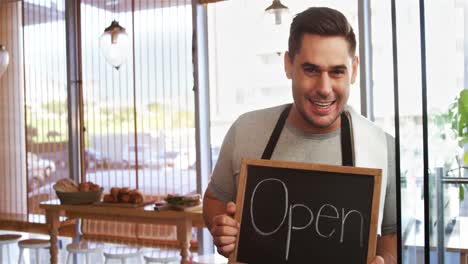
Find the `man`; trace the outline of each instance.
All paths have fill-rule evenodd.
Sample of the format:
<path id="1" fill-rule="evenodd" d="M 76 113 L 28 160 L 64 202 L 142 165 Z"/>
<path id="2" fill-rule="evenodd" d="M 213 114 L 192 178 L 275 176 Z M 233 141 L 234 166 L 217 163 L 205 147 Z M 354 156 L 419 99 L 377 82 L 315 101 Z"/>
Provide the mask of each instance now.
<path id="1" fill-rule="evenodd" d="M 396 221 L 394 149 L 393 138 L 347 107 L 350 85 L 355 82 L 359 60 L 355 55 L 356 43 L 354 32 L 344 15 L 334 9 L 313 7 L 306 10 L 295 17 L 291 25 L 288 51 L 284 57 L 285 73 L 292 82 L 293 104 L 255 111 L 240 116 L 231 127 L 224 140 L 211 180 L 204 197 L 204 217 L 219 253 L 227 257 L 235 248 L 239 225 L 233 218 L 236 211 L 235 199 L 241 158 L 269 158 L 277 160 L 382 168 L 382 192 L 381 203 L 384 209 L 379 214 L 379 234 L 377 245 L 377 256 L 372 263 L 396 263 Z M 277 117 L 284 116 L 284 120 Z"/>

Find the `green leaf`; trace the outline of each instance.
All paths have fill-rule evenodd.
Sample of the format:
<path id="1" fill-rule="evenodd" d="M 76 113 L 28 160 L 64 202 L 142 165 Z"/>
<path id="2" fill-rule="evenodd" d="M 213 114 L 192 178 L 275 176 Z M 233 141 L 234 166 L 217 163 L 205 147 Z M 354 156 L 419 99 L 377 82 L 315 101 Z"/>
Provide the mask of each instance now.
<path id="1" fill-rule="evenodd" d="M 460 185 L 459 188 L 459 197 L 460 201 L 463 201 L 464 199 L 464 193 L 465 193 L 463 185 Z"/>
<path id="2" fill-rule="evenodd" d="M 468 151 L 465 151 L 464 153 L 463 160 L 465 165 L 468 165 Z"/>

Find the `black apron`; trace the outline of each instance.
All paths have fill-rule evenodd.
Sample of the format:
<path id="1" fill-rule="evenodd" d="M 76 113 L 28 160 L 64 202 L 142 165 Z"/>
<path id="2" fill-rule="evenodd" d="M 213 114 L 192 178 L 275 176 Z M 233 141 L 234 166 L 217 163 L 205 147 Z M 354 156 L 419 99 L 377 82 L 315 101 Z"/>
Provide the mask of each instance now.
<path id="1" fill-rule="evenodd" d="M 341 142 L 342 164 L 344 166 L 354 166 L 353 150 L 351 142 L 351 135 L 349 118 L 344 111 L 341 115 L 341 134 L 340 132 Z M 288 104 L 282 112 L 279 118 L 271 135 L 267 145 L 262 155 L 262 159 L 270 160 L 281 133 L 291 108 L 293 104 Z"/>

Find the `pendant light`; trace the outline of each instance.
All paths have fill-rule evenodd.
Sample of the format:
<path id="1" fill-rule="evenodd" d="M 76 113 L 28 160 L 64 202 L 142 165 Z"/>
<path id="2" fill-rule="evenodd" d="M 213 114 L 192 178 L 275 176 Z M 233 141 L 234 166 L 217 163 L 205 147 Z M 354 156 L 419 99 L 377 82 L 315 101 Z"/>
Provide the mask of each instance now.
<path id="1" fill-rule="evenodd" d="M 9 64 L 9 54 L 5 47 L 5 46 L 0 44 L 0 77 L 4 74 Z"/>
<path id="2" fill-rule="evenodd" d="M 280 0 L 273 0 L 272 4 L 265 9 L 265 11 L 268 15 L 272 15 L 274 19 L 274 24 L 276 25 L 280 25 L 283 21 L 285 16 L 289 16 L 289 8 L 281 3 Z"/>
<path id="3" fill-rule="evenodd" d="M 113 20 L 110 26 L 106 28 L 100 38 L 100 48 L 107 62 L 113 66 L 114 68 L 118 70 L 122 64 L 126 62 L 129 56 L 130 52 L 130 40 L 125 28 L 120 25 L 116 20 Z M 113 5 L 114 13 L 115 15 L 115 3 L 119 0 L 113 0 Z"/>

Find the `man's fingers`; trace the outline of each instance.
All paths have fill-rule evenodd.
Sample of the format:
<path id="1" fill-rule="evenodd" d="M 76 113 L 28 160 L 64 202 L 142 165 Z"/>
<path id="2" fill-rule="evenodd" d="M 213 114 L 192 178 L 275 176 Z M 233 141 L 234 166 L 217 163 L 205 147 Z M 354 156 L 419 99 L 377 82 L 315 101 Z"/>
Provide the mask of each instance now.
<path id="1" fill-rule="evenodd" d="M 236 211 L 236 206 L 234 202 L 228 202 L 226 206 L 226 214 L 228 214 L 230 216 L 234 216 Z"/>
<path id="2" fill-rule="evenodd" d="M 224 215 L 221 215 L 214 217 L 212 223 L 213 221 L 213 226 L 217 226 L 215 225 L 222 226 L 228 226 L 237 227 L 239 226 L 237 222 L 231 217 Z"/>
<path id="3" fill-rule="evenodd" d="M 218 253 L 219 253 L 225 257 L 227 258 L 233 251 L 235 247 L 234 243 L 229 245 L 218 247 L 217 246 Z"/>
<path id="4" fill-rule="evenodd" d="M 372 261 L 370 264 L 384 264 L 384 259 L 380 256 L 376 256 Z"/>
<path id="5" fill-rule="evenodd" d="M 236 236 L 238 233 L 238 229 L 237 227 L 225 226 L 219 226 L 215 225 L 210 231 L 213 236 Z"/>
<path id="6" fill-rule="evenodd" d="M 225 214 L 216 216 L 213 219 L 212 223 L 212 227 L 210 231 L 213 237 L 214 243 L 217 247 L 218 253 L 228 258 L 235 248 L 236 237 L 239 231 L 240 226 L 238 222 L 233 218 L 236 212 L 236 206 L 234 202 L 229 202 L 226 206 Z"/>
<path id="7" fill-rule="evenodd" d="M 230 244 L 234 244 L 236 240 L 236 237 L 232 236 L 218 236 L 213 238 L 214 244 L 219 247 L 220 246 L 225 246 Z"/>

